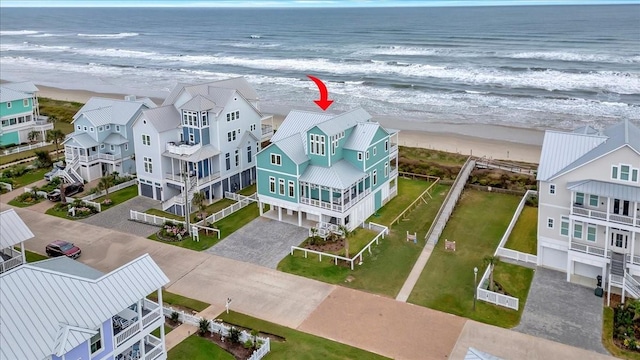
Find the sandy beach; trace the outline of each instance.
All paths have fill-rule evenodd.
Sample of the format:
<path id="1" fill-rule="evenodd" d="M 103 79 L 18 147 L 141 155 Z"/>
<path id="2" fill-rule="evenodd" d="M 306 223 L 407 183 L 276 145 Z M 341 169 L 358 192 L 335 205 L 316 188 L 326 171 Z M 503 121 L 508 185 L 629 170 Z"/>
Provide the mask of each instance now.
<path id="1" fill-rule="evenodd" d="M 373 118 L 386 127 L 400 130 L 399 139 L 399 145 L 426 148 L 482 157 L 497 159 L 538 163 L 539 159 L 544 132 L 539 130 L 501 126 L 477 124 L 450 124 L 428 123 L 413 121 L 406 121 L 394 118 L 378 116 Z M 83 103 L 93 96 L 99 96 L 113 98 L 123 98 L 124 94 L 102 93 L 96 93 L 91 91 L 63 89 L 37 85 L 40 90 L 39 96 L 60 100 L 79 102 Z M 276 128 L 282 121 L 287 113 L 275 113 L 273 122 Z M 152 98 L 157 105 L 164 99 Z"/>

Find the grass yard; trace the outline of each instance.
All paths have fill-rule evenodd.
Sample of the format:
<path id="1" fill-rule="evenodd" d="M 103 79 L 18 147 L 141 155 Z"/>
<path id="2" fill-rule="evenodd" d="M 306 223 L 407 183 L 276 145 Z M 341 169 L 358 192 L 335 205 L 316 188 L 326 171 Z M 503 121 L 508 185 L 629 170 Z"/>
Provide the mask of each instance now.
<path id="1" fill-rule="evenodd" d="M 37 201 L 33 203 L 26 203 L 20 202 L 14 199 L 8 202 L 9 205 L 16 207 L 23 208 L 31 206 L 36 204 L 44 200 L 46 199 L 40 199 Z"/>
<path id="2" fill-rule="evenodd" d="M 198 251 L 206 250 L 234 232 L 259 216 L 259 210 L 256 203 L 253 203 L 213 224 L 220 230 L 220 239 L 218 239 L 217 234 L 211 232 L 207 235 L 201 230 L 199 236 L 200 242 L 193 241 L 190 237 L 180 241 L 166 242 L 159 240 L 155 234 L 148 237 L 150 239 Z M 177 216 L 177 219 L 182 220 L 183 218 Z M 157 215 L 157 211 L 154 211 L 153 215 Z M 146 213 L 151 213 L 149 209 Z"/>
<path id="3" fill-rule="evenodd" d="M 253 184 L 237 192 L 241 195 L 248 196 L 250 196 L 251 195 L 257 191 L 256 184 Z"/>
<path id="4" fill-rule="evenodd" d="M 458 203 L 440 239 L 408 300 L 412 303 L 462 316 L 483 322 L 507 328 L 517 325 L 524 307 L 533 273 L 530 269 L 504 263 L 497 264 L 494 274 L 495 280 L 502 284 L 507 292 L 520 298 L 520 310 L 516 311 L 479 301 L 475 312 L 473 308 L 474 280 L 473 268 L 478 267 L 478 282 L 485 270 L 482 258 L 493 254 L 511 219 L 520 199 L 515 196 L 469 190 L 465 190 Z M 444 239 L 456 240 L 456 252 L 444 251 Z"/>
<path id="5" fill-rule="evenodd" d="M 31 184 L 40 180 L 44 180 L 44 174 L 48 172 L 50 169 L 45 168 L 41 169 L 35 169 L 30 171 L 26 173 L 21 176 L 13 178 L 8 178 L 13 181 L 12 187 L 14 189 Z M 2 172 L 0 169 L 0 173 Z"/>
<path id="6" fill-rule="evenodd" d="M 168 351 L 167 359 L 172 360 L 208 360 L 212 359 L 225 360 L 235 360 L 234 356 L 227 352 L 216 344 L 195 334 L 193 334 Z"/>
<path id="7" fill-rule="evenodd" d="M 173 330 L 173 328 L 165 324 L 163 325 L 164 329 L 165 335 L 169 333 Z M 160 338 L 160 328 L 156 329 L 150 333 L 158 338 Z"/>
<path id="8" fill-rule="evenodd" d="M 138 189 L 137 185 L 133 185 L 110 193 L 108 196 L 111 201 L 112 199 L 112 204 L 107 206 L 108 205 L 101 205 L 102 210 L 107 209 L 122 203 L 135 197 L 138 196 Z M 101 203 L 106 199 L 106 196 L 102 196 L 91 201 Z"/>
<path id="9" fill-rule="evenodd" d="M 603 345 L 611 355 L 615 356 L 616 358 L 632 360 L 640 360 L 640 353 L 628 351 L 620 348 L 614 344 L 613 337 L 614 316 L 614 312 L 613 308 L 604 306 L 603 309 L 603 317 L 602 340 Z"/>
<path id="10" fill-rule="evenodd" d="M 156 209 L 149 209 L 145 211 L 145 213 L 158 216 L 176 220 L 180 220 L 184 221 L 184 217 L 167 212 L 162 210 Z"/>
<path id="11" fill-rule="evenodd" d="M 292 256 L 286 256 L 278 265 L 279 270 L 334 284 L 338 284 L 348 287 L 392 297 L 396 296 L 418 257 L 424 245 L 424 237 L 431 224 L 449 189 L 448 185 L 436 185 L 431 193 L 434 198 L 426 204 L 422 203 L 409 213 L 406 219 L 392 227 L 389 235 L 371 248 L 372 254 L 365 252 L 362 266 L 358 264 L 353 271 L 346 265 L 335 266 L 331 259 L 323 258 L 322 262 L 318 262 L 318 257 L 311 255 L 305 260 L 303 253 L 299 251 Z M 399 178 L 399 195 L 393 199 L 378 212 L 378 216 L 373 216 L 368 220 L 387 225 L 396 217 L 422 192 L 431 184 L 424 181 L 413 181 Z M 417 232 L 420 241 L 416 244 L 406 241 L 406 231 Z"/>
<path id="12" fill-rule="evenodd" d="M 271 359 L 297 359 L 302 360 L 323 359 L 386 359 L 385 357 L 360 349 L 316 336 L 298 331 L 245 315 L 230 311 L 229 314 L 223 313 L 219 316 L 223 321 L 250 329 L 255 329 L 260 331 L 273 334 L 285 338 L 285 342 L 271 341 L 271 351 L 266 358 Z"/>
<path id="13" fill-rule="evenodd" d="M 189 309 L 198 312 L 200 312 L 207 308 L 210 304 L 197 300 L 185 297 L 177 294 L 162 290 L 163 303 L 170 305 L 177 306 Z M 158 300 L 157 296 L 157 292 L 154 292 L 147 296 L 148 299 L 157 302 Z"/>
<path id="14" fill-rule="evenodd" d="M 48 257 L 44 255 L 27 250 L 25 250 L 25 255 L 27 263 L 29 263 L 43 260 L 48 259 Z M 20 247 L 16 247 L 16 251 L 20 251 Z"/>
<path id="15" fill-rule="evenodd" d="M 538 209 L 537 207 L 525 206 L 518 219 L 505 245 L 505 248 L 511 249 L 530 254 L 537 255 L 537 223 Z"/>
<path id="16" fill-rule="evenodd" d="M 5 155 L 0 156 L 0 165 L 2 165 L 16 161 L 26 159 L 35 156 L 35 151 L 47 151 L 51 152 L 56 150 L 54 145 L 49 145 L 42 147 L 22 152 Z M 64 134 L 68 134 L 74 131 L 72 124 L 61 121 L 57 121 L 54 125 L 54 129 L 60 129 Z M 56 161 L 58 157 L 63 157 L 64 155 L 62 152 L 58 155 L 52 154 L 51 157 L 53 161 Z M 60 144 L 58 149 L 63 150 L 65 147 Z"/>

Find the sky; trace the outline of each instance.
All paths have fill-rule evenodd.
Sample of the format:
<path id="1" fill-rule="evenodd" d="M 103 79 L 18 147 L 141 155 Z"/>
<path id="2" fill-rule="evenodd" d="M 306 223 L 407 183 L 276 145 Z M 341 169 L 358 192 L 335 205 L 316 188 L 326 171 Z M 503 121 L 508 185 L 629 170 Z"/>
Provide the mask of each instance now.
<path id="1" fill-rule="evenodd" d="M 389 7 L 412 6 L 488 6 L 537 5 L 580 5 L 603 4 L 640 4 L 640 0 L 208 0 L 118 0 L 0 0 L 0 7 Z"/>

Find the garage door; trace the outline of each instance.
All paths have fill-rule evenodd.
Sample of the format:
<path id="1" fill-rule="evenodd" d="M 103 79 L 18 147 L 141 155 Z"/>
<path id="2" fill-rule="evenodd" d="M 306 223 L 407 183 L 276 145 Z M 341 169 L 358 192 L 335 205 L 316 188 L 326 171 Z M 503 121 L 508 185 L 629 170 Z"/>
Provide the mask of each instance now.
<path id="1" fill-rule="evenodd" d="M 567 253 L 563 251 L 550 248 L 542 247 L 542 258 L 541 265 L 550 268 L 566 272 L 567 266 Z"/>
<path id="2" fill-rule="evenodd" d="M 140 184 L 141 186 L 141 195 L 146 197 L 153 198 L 153 189 L 151 185 L 145 184 Z"/>
<path id="3" fill-rule="evenodd" d="M 596 276 L 601 275 L 602 275 L 602 269 L 599 267 L 591 265 L 578 262 L 574 262 L 574 273 L 578 275 L 584 276 L 590 278 L 596 278 Z"/>

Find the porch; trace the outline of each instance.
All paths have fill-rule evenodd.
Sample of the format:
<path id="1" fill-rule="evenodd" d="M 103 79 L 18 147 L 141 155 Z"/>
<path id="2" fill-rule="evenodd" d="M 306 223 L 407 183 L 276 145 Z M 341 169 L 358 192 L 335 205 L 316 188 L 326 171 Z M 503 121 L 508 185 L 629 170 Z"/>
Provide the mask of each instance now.
<path id="1" fill-rule="evenodd" d="M 160 357 L 163 353 L 163 347 L 162 340 L 152 335 L 146 335 L 144 339 L 134 344 L 119 354 L 115 356 L 115 360 L 136 360 L 140 359 L 147 360 L 151 360 L 160 359 Z"/>
<path id="2" fill-rule="evenodd" d="M 167 143 L 167 151 L 162 154 L 170 159 L 169 166 L 165 169 L 161 169 L 165 172 L 163 178 L 167 181 L 171 181 L 174 185 L 183 186 L 186 175 L 195 180 L 194 186 L 197 187 L 215 181 L 221 177 L 221 171 L 218 159 L 219 151 L 210 145 L 189 145 L 181 143 Z"/>
<path id="3" fill-rule="evenodd" d="M 302 227 L 308 229 L 316 225 L 317 221 L 307 219 L 306 213 L 297 211 L 290 210 L 280 207 L 272 207 L 272 209 L 266 212 L 263 212 L 262 216 L 266 217 L 266 218 L 283 222 L 289 224 Z"/>
<path id="4" fill-rule="evenodd" d="M 120 312 L 112 317 L 112 323 L 114 338 L 113 342 L 115 347 L 120 346 L 137 335 L 145 329 L 154 324 L 153 328 L 156 328 L 164 323 L 164 318 L 162 312 L 162 308 L 156 303 L 147 299 L 142 300 L 124 309 Z"/>
<path id="5" fill-rule="evenodd" d="M 640 187 L 592 180 L 572 182 L 567 184 L 567 188 L 571 191 L 571 215 L 581 218 L 629 226 L 640 229 Z"/>
<path id="6" fill-rule="evenodd" d="M 25 262 L 24 255 L 22 252 L 16 250 L 12 247 L 8 247 L 0 250 L 0 273 L 7 271 L 20 265 Z"/>

